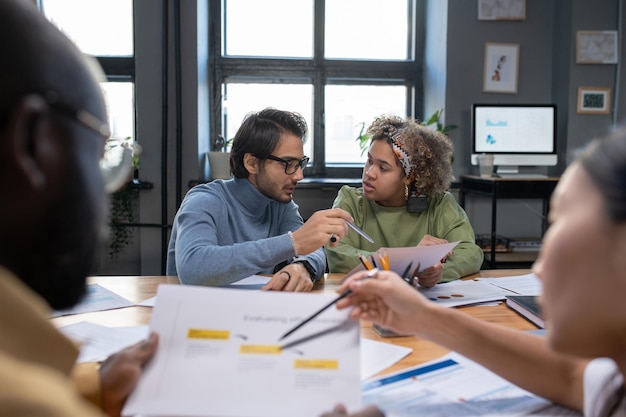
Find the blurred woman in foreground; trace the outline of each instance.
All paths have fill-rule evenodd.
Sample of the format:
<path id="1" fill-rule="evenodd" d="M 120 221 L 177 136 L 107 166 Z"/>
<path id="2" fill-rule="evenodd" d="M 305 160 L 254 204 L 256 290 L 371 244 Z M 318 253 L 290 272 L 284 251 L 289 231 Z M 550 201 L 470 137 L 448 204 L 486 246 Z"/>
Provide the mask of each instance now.
<path id="1" fill-rule="evenodd" d="M 544 237 L 542 251 L 532 269 L 543 282 L 543 294 L 540 301 L 546 320 L 548 331 L 545 338 L 476 319 L 460 311 L 440 306 L 425 299 L 393 272 L 380 271 L 374 279 L 362 280 L 364 273 L 356 274 L 344 283 L 343 289 L 351 288 L 352 294 L 337 304 L 340 309 L 352 307 L 351 318 L 373 321 L 403 334 L 411 333 L 439 344 L 470 358 L 519 386 L 556 403 L 584 412 L 584 416 L 626 416 L 624 377 L 626 370 L 626 263 L 626 143 L 626 130 L 606 138 L 593 141 L 577 161 L 566 169 L 552 197 L 549 229 Z M 352 416 L 368 417 L 381 415 L 379 410 L 371 407 Z M 330 416 L 347 415 L 345 408 L 338 406 Z"/>

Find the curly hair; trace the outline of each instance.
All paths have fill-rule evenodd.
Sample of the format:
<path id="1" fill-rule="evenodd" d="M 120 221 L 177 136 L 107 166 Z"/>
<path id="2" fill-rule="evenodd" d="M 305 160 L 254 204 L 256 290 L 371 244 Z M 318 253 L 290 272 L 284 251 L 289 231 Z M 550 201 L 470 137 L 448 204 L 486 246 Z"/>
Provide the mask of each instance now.
<path id="1" fill-rule="evenodd" d="M 416 120 L 409 118 L 405 119 L 391 115 L 383 115 L 376 118 L 366 131 L 372 142 L 378 140 L 385 140 L 393 147 L 395 142 L 397 148 L 401 148 L 409 157 L 411 164 L 411 174 L 406 174 L 407 178 L 413 177 L 413 181 L 418 192 L 429 196 L 443 193 L 448 190 L 454 178 L 452 172 L 451 159 L 454 148 L 450 139 L 442 133 L 422 125 Z M 402 165 L 402 161 L 398 157 L 398 153 L 394 152 L 399 164 Z"/>

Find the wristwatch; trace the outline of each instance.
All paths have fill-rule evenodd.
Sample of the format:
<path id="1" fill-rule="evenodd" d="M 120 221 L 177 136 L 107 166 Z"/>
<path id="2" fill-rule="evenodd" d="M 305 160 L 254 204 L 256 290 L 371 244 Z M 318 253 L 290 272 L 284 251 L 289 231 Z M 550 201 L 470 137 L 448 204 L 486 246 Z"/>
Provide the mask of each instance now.
<path id="1" fill-rule="evenodd" d="M 309 261 L 305 259 L 299 259 L 292 262 L 293 263 L 301 263 L 310 275 L 310 279 L 314 284 L 317 280 L 317 276 L 315 268 L 311 265 Z"/>

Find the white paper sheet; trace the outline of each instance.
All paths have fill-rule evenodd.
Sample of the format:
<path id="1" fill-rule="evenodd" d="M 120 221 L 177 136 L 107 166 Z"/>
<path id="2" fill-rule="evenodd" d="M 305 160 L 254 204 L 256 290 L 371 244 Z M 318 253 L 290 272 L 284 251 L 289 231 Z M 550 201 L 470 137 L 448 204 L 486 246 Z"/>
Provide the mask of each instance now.
<path id="1" fill-rule="evenodd" d="M 77 363 L 102 361 L 112 354 L 117 352 L 148 337 L 148 326 L 108 327 L 89 322 L 83 321 L 78 323 L 73 324 L 59 328 L 60 331 L 80 346 L 80 352 Z"/>
<path id="2" fill-rule="evenodd" d="M 476 278 L 477 281 L 485 282 L 497 287 L 507 290 L 519 295 L 541 295 L 542 288 L 542 284 L 538 277 L 533 273 L 529 274 L 496 278 Z"/>
<path id="3" fill-rule="evenodd" d="M 546 400 L 536 396 L 512 384 L 474 362 L 456 353 L 451 353 L 437 360 L 371 381 L 365 382 L 362 387 L 364 405 L 375 404 L 384 411 L 387 417 L 402 416 L 465 416 L 510 416 L 527 415 L 542 409 L 551 403 Z"/>
<path id="4" fill-rule="evenodd" d="M 108 327 L 85 321 L 61 327 L 58 329 L 75 342 L 80 345 L 80 352 L 77 363 L 101 361 L 124 348 L 147 338 L 149 331 L 148 326 Z M 391 366 L 412 352 L 410 348 L 373 340 L 361 338 L 360 343 L 361 352 L 360 373 L 361 380 L 367 379 Z"/>
<path id="5" fill-rule="evenodd" d="M 137 302 L 137 306 L 154 307 L 154 306 L 156 302 L 156 296 L 155 296 L 138 303 Z"/>
<path id="6" fill-rule="evenodd" d="M 361 338 L 361 379 L 365 380 L 393 365 L 412 352 L 411 348 L 401 346 L 383 342 Z"/>
<path id="7" fill-rule="evenodd" d="M 469 281 L 457 280 L 452 282 L 438 284 L 430 288 L 419 287 L 418 291 L 430 300 L 447 307 L 453 307 L 504 300 L 506 295 L 512 295 L 511 292 L 485 283 L 474 281 Z"/>
<path id="8" fill-rule="evenodd" d="M 241 291 L 223 288 L 172 285 L 160 285 L 150 327 L 160 335 L 159 350 L 147 367 L 124 409 L 123 415 L 146 415 L 268 417 L 317 416 L 331 409 L 338 402 L 344 402 L 351 410 L 361 407 L 360 382 L 359 323 L 348 318 L 348 311 L 330 308 L 281 343 L 301 342 L 281 350 L 279 339 L 285 332 L 333 299 L 335 295 L 300 293 Z"/>
<path id="9" fill-rule="evenodd" d="M 252 276 L 242 279 L 233 283 L 229 285 L 225 286 L 225 288 L 248 289 L 259 289 L 269 282 L 271 278 L 266 276 L 256 275 L 252 275 Z"/>
<path id="10" fill-rule="evenodd" d="M 419 264 L 419 272 L 434 265 L 438 262 L 457 245 L 459 241 L 439 245 L 407 247 L 381 248 L 368 258 L 371 260 L 373 255 L 376 264 L 382 269 L 379 258 L 385 251 L 389 259 L 390 270 L 402 275 L 409 264 L 412 263 L 411 271 Z M 360 264 L 347 274 L 349 275 L 364 269 L 363 265 Z"/>
<path id="11" fill-rule="evenodd" d="M 72 308 L 63 310 L 57 310 L 53 311 L 50 317 L 56 317 L 60 316 L 86 313 L 133 306 L 136 304 L 119 295 L 97 284 L 89 284 L 87 287 L 87 292 L 83 300 Z"/>
<path id="12" fill-rule="evenodd" d="M 254 275 L 247 277 L 228 285 L 224 286 L 224 288 L 247 289 L 254 290 L 258 290 L 267 283 L 270 279 L 270 277 L 258 275 Z M 156 296 L 143 301 L 136 305 L 143 306 L 154 307 L 156 300 Z"/>

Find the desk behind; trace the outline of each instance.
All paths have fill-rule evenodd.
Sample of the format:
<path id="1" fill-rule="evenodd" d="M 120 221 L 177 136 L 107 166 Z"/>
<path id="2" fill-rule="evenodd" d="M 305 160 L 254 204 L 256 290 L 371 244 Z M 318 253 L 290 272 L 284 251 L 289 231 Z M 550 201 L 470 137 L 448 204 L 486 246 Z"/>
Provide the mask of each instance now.
<path id="1" fill-rule="evenodd" d="M 510 269 L 514 264 L 527 266 L 533 263 L 538 253 L 523 253 L 518 256 L 512 257 L 508 254 L 502 254 L 501 259 L 509 257 L 509 260 L 497 261 L 496 243 L 497 239 L 497 213 L 498 201 L 504 199 L 538 199 L 542 201 L 541 226 L 542 237 L 546 229 L 550 198 L 559 181 L 559 177 L 531 178 L 520 177 L 502 178 L 493 177 L 488 178 L 472 175 L 462 175 L 459 193 L 459 203 L 467 212 L 466 203 L 466 195 L 475 194 L 490 197 L 491 201 L 491 229 L 490 233 L 491 239 L 490 250 L 485 252 L 485 258 L 493 269 L 508 264 Z M 470 218 L 472 218 L 472 213 L 467 213 Z"/>
<path id="2" fill-rule="evenodd" d="M 159 284 L 181 284 L 176 276 L 99 276 L 89 278 L 88 283 L 98 284 L 134 302 L 138 303 L 155 296 Z M 437 358 L 449 352 L 449 350 L 428 341 L 413 336 L 384 338 L 380 337 L 372 328 L 371 322 L 361 322 L 361 337 L 394 344 L 411 348 L 413 352 L 393 366 L 381 372 L 381 375 L 424 363 Z M 57 326 L 63 326 L 83 321 L 87 321 L 105 326 L 114 327 L 148 325 L 151 317 L 152 307 L 134 306 L 120 309 L 58 317 L 50 320 Z M 460 310 L 481 320 L 487 321 L 522 330 L 538 328 L 501 303 L 496 306 L 478 306 L 456 307 Z M 339 289 L 345 274 L 328 274 L 324 279 L 319 281 L 314 288 L 314 292 L 335 294 Z M 481 271 L 463 279 L 471 279 L 479 277 L 500 277 L 526 274 L 531 271 L 515 269 L 513 270 L 497 270 Z"/>

